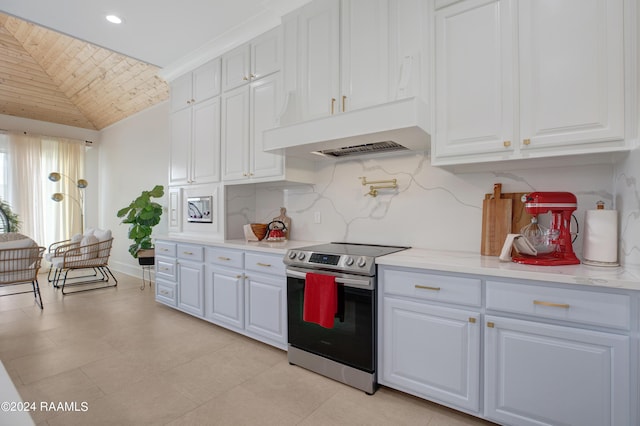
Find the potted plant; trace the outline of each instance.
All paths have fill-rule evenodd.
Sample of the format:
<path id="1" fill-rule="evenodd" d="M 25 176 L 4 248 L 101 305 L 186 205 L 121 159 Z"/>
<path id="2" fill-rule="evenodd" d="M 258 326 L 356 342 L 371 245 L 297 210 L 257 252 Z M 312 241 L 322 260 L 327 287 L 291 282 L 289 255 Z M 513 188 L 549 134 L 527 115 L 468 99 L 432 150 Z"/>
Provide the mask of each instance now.
<path id="1" fill-rule="evenodd" d="M 5 200 L 0 199 L 0 228 L 4 228 L 4 232 L 19 232 L 20 228 L 20 222 L 17 214 L 12 211 L 10 205 L 4 201 Z"/>
<path id="2" fill-rule="evenodd" d="M 128 236 L 133 242 L 129 247 L 128 251 L 133 257 L 138 259 L 140 265 L 154 265 L 154 248 L 151 236 L 153 227 L 159 223 L 163 212 L 163 207 L 150 199 L 155 198 L 159 198 L 164 196 L 164 187 L 161 185 L 157 185 L 150 191 L 144 191 L 134 200 L 128 206 L 121 209 L 117 212 L 117 217 L 124 218 L 121 223 L 130 224 Z"/>

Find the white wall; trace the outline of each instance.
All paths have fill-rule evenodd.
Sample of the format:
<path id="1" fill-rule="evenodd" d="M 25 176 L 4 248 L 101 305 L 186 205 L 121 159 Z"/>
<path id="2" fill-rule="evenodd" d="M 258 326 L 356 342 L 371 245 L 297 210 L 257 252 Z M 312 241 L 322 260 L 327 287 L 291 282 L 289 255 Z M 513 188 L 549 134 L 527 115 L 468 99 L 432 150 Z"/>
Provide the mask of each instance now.
<path id="1" fill-rule="evenodd" d="M 110 264 L 113 269 L 139 276 L 140 268 L 136 260 L 127 252 L 130 241 L 127 237 L 128 225 L 120 224 L 121 219 L 116 216 L 117 211 L 126 206 L 144 190 L 150 190 L 157 184 L 165 185 L 165 197 L 157 201 L 165 207 L 168 175 L 170 131 L 168 102 L 164 102 L 117 123 L 105 129 L 101 133 L 99 160 L 100 186 L 100 210 L 99 227 L 113 230 L 114 242 Z M 154 230 L 154 234 L 167 233 L 166 213 L 161 222 Z"/>

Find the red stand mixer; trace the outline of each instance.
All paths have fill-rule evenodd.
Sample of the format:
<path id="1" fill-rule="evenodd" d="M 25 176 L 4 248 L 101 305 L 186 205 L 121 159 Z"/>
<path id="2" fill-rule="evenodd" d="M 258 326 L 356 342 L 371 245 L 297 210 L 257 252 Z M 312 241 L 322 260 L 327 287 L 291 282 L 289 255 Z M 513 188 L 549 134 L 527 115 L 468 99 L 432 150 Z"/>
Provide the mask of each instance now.
<path id="1" fill-rule="evenodd" d="M 554 265 L 567 265 L 580 264 L 580 260 L 576 256 L 573 250 L 570 226 L 572 216 L 577 207 L 577 199 L 574 194 L 567 192 L 533 192 L 523 197 L 525 211 L 533 216 L 531 224 L 523 228 L 521 232 L 532 244 L 538 251 L 537 255 L 520 254 L 511 258 L 514 262 L 524 264 L 553 266 Z M 551 221 L 548 231 L 541 226 L 537 225 L 538 215 L 551 213 Z"/>

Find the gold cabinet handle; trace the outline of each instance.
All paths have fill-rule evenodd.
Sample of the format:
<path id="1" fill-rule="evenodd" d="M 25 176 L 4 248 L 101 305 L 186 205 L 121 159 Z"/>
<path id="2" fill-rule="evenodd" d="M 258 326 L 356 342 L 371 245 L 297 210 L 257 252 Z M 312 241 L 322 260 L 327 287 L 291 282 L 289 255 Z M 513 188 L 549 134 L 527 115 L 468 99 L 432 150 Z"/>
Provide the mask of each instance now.
<path id="1" fill-rule="evenodd" d="M 166 267 L 162 267 L 160 268 L 159 269 L 159 270 L 163 271 L 167 271 L 170 269 Z"/>
<path id="2" fill-rule="evenodd" d="M 252 73 L 250 75 L 251 80 L 252 79 L 255 79 L 256 77 L 257 76 Z"/>
<path id="3" fill-rule="evenodd" d="M 161 290 L 160 293 L 160 294 L 165 295 L 169 295 L 169 292 L 165 290 Z"/>
<path id="4" fill-rule="evenodd" d="M 218 259 L 224 261 L 230 261 L 231 259 L 227 257 L 221 256 L 219 256 Z"/>
<path id="5" fill-rule="evenodd" d="M 168 248 L 160 248 L 161 251 L 165 251 L 165 252 L 170 250 L 166 249 Z"/>
<path id="6" fill-rule="evenodd" d="M 193 255 L 193 252 L 185 251 L 183 251 L 183 254 L 188 255 Z"/>
<path id="7" fill-rule="evenodd" d="M 236 278 L 239 279 L 243 277 L 243 275 L 236 275 Z"/>
<path id="8" fill-rule="evenodd" d="M 538 300 L 534 300 L 533 303 L 535 305 L 551 307 L 555 307 L 560 308 L 567 309 L 571 308 L 569 304 L 556 303 Z"/>
<path id="9" fill-rule="evenodd" d="M 335 114 L 334 113 L 336 99 L 335 98 L 331 98 L 331 115 Z"/>
<path id="10" fill-rule="evenodd" d="M 503 144 L 505 148 L 507 148 L 511 146 L 511 141 L 507 141 L 509 140 L 505 141 L 504 140 Z"/>
<path id="11" fill-rule="evenodd" d="M 273 265 L 265 263 L 258 262 L 256 264 L 259 266 L 266 267 L 270 267 Z"/>
<path id="12" fill-rule="evenodd" d="M 476 318 L 471 317 L 468 319 L 469 323 L 475 324 L 476 322 Z"/>
<path id="13" fill-rule="evenodd" d="M 527 146 L 530 145 L 531 142 L 530 139 L 524 139 L 523 141 L 523 145 Z"/>
<path id="14" fill-rule="evenodd" d="M 417 289 L 420 289 L 436 291 L 440 291 L 442 289 L 439 287 L 435 287 L 419 285 L 415 285 L 416 290 Z"/>
<path id="15" fill-rule="evenodd" d="M 495 324 L 492 322 L 487 322 L 487 327 L 490 328 L 494 328 Z"/>
<path id="16" fill-rule="evenodd" d="M 345 112 L 346 110 L 346 100 L 347 98 L 344 94 L 342 97 L 342 112 Z"/>
<path id="17" fill-rule="evenodd" d="M 245 77 L 244 75 L 242 79 L 245 81 L 248 81 L 249 79 L 249 77 L 245 75 Z"/>

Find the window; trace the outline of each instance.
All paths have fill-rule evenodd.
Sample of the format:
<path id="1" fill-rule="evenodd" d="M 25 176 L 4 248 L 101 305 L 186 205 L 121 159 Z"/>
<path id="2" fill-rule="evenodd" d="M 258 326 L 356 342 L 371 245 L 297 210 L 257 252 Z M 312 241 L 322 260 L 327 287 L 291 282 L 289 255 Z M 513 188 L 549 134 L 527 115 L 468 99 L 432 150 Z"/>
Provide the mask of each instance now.
<path id="1" fill-rule="evenodd" d="M 0 133 L 0 199 L 5 201 L 7 200 L 8 192 L 8 139 L 5 133 Z"/>

